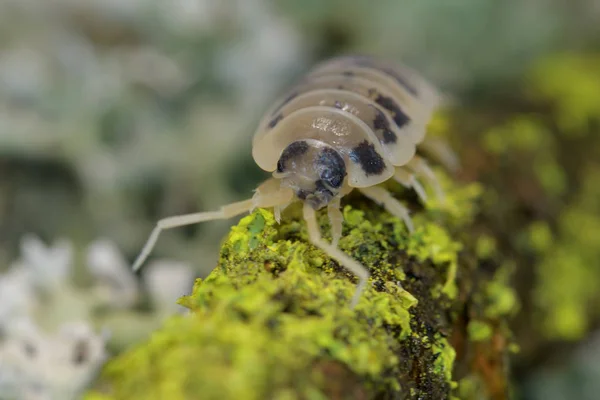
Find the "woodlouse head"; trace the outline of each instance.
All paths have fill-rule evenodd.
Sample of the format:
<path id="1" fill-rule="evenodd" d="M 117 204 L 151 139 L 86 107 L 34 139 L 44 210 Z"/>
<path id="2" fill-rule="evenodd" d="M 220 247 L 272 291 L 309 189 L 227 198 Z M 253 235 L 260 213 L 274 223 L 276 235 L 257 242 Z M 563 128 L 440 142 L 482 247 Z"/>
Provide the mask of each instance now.
<path id="1" fill-rule="evenodd" d="M 307 202 L 315 209 L 319 209 L 325 206 L 334 198 L 339 195 L 347 174 L 345 161 L 338 151 L 324 142 L 310 139 L 293 142 L 286 147 L 282 153 L 277 164 L 277 169 L 273 176 L 281 180 L 281 186 L 293 189 L 297 197 L 301 200 Z"/>

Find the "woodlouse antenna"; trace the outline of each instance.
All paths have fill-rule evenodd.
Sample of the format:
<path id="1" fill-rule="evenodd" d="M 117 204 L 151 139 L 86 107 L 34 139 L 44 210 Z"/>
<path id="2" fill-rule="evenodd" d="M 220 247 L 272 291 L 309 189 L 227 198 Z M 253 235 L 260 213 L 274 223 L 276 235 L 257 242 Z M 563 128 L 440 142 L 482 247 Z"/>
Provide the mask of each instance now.
<path id="1" fill-rule="evenodd" d="M 274 179 L 269 179 L 257 188 L 253 198 L 223 206 L 218 211 L 194 213 L 183 215 L 175 216 L 159 220 L 156 226 L 151 233 L 146 243 L 133 264 L 132 269 L 136 272 L 147 258 L 155 246 L 159 236 L 163 230 L 204 222 L 227 219 L 249 212 L 255 208 L 266 208 L 273 207 L 277 208 L 288 205 L 292 198 L 293 193 L 289 189 L 281 188 L 279 182 Z"/>
<path id="2" fill-rule="evenodd" d="M 147 258 L 155 246 L 159 236 L 163 230 L 179 227 L 216 220 L 227 219 L 231 218 L 249 211 L 255 206 L 252 198 L 244 201 L 234 203 L 221 207 L 219 211 L 194 213 L 190 214 L 175 216 L 159 220 L 134 263 L 132 267 L 134 271 L 138 270 Z"/>

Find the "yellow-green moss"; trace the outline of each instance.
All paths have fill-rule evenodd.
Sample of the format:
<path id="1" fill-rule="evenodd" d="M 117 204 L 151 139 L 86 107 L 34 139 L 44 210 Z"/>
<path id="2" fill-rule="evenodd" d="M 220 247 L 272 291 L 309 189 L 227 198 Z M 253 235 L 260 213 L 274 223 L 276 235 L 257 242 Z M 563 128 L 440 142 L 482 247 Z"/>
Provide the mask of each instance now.
<path id="1" fill-rule="evenodd" d="M 577 340 L 587 332 L 590 318 L 599 318 L 600 298 L 597 283 L 600 278 L 600 241 L 598 234 L 600 230 L 600 191 L 597 184 L 600 178 L 600 167 L 597 162 L 600 151 L 600 144 L 597 139 L 597 124 L 600 120 L 600 57 L 596 55 L 561 54 L 542 60 L 530 74 L 531 96 L 538 101 L 552 104 L 551 122 L 558 127 L 558 136 L 554 134 L 554 141 L 562 140 L 562 146 L 568 149 L 562 156 L 562 160 L 571 160 L 571 182 L 567 181 L 565 167 L 557 162 L 558 145 L 551 151 L 547 151 L 534 162 L 534 168 L 542 185 L 550 194 L 568 197 L 567 203 L 556 217 L 552 228 L 544 222 L 536 222 L 529 227 L 529 244 L 539 260 L 536 270 L 538 280 L 534 292 L 534 301 L 538 308 L 543 335 L 547 338 Z M 587 135 L 589 139 L 576 145 L 578 140 Z M 572 191 L 580 188 L 578 193 L 567 192 L 568 185 Z"/>
<path id="2" fill-rule="evenodd" d="M 451 374 L 456 353 L 445 337 L 431 326 L 450 327 L 443 316 L 452 306 L 452 302 L 435 300 L 442 295 L 452 301 L 457 293 L 458 252 L 464 247 L 453 233 L 468 227 L 477 211 L 476 199 L 482 191 L 478 185 L 458 186 L 438 170 L 446 195 L 446 202 L 430 201 L 425 211 L 414 214 L 415 234 L 409 235 L 404 224 L 359 195 L 351 195 L 343 209 L 345 220 L 340 248 L 370 268 L 372 275 L 371 282 L 354 310 L 349 308 L 350 300 L 356 288 L 356 278 L 321 251 L 308 244 L 305 223 L 300 219 L 298 207 L 290 207 L 279 226 L 270 211 L 259 209 L 235 226 L 222 246 L 219 264 L 206 279 L 197 281 L 190 295 L 182 298 L 180 303 L 191 310 L 189 315 L 173 318 L 147 342 L 110 362 L 104 370 L 102 381 L 110 399 L 191 399 L 200 396 L 207 399 L 265 399 L 326 398 L 332 384 L 327 372 L 332 364 L 345 371 L 344 385 L 372 394 L 405 391 L 420 397 L 429 394 L 446 397 L 454 385 Z M 328 223 L 325 213 L 320 213 L 320 224 L 328 238 Z M 419 381 L 413 379 L 414 371 L 419 371 Z"/>
<path id="3" fill-rule="evenodd" d="M 446 338 L 440 337 L 438 336 L 432 347 L 435 354 L 438 354 L 438 357 L 434 363 L 433 368 L 436 373 L 444 375 L 447 381 L 450 382 L 451 387 L 455 387 L 456 383 L 452 381 L 452 375 L 453 367 L 456 356 L 456 352 L 454 348 L 449 344 Z"/>
<path id="4" fill-rule="evenodd" d="M 259 210 L 244 219 L 235 227 L 223 247 L 220 265 L 205 281 L 198 280 L 191 295 L 183 298 L 180 303 L 191 309 L 192 315 L 173 319 L 147 343 L 108 366 L 105 372 L 107 378 L 113 378 L 114 398 L 175 399 L 190 399 L 202 392 L 203 398 L 244 399 L 280 398 L 289 395 L 291 388 L 295 396 L 313 398 L 323 384 L 316 371 L 310 372 L 311 366 L 319 359 L 337 362 L 347 366 L 353 373 L 378 385 L 394 385 L 395 381 L 389 374 L 399 363 L 394 347 L 411 331 L 409 309 L 418 302 L 393 281 L 386 283 L 384 291 L 367 290 L 355 310 L 349 309 L 349 300 L 356 288 L 352 280 L 336 278 L 336 268 L 320 252 L 300 241 L 273 240 L 279 233 L 271 212 Z"/>
<path id="5" fill-rule="evenodd" d="M 528 235 L 529 233 L 529 242 L 534 250 L 541 253 L 546 251 L 550 249 L 552 245 L 553 241 L 553 236 L 549 226 L 547 222 L 541 221 L 536 221 L 530 225 Z"/>
<path id="6" fill-rule="evenodd" d="M 528 151 L 539 148 L 545 144 L 551 137 L 550 132 L 538 118 L 532 115 L 516 115 L 504 124 L 491 128 L 484 134 L 482 139 L 485 148 L 489 151 L 496 154 L 502 154 L 517 150 L 522 151 Z"/>
<path id="7" fill-rule="evenodd" d="M 450 110 L 442 110 L 435 113 L 430 121 L 427 126 L 428 137 L 435 138 L 441 138 L 448 139 L 452 132 L 451 126 L 451 122 L 452 118 Z"/>
<path id="8" fill-rule="evenodd" d="M 470 340 L 475 341 L 485 341 L 491 338 L 493 333 L 493 329 L 490 324 L 484 321 L 477 320 L 473 320 L 468 323 L 467 329 L 468 335 Z"/>
<path id="9" fill-rule="evenodd" d="M 541 311 L 545 333 L 547 337 L 575 340 L 581 338 L 588 330 L 589 317 L 600 317 L 600 298 L 598 286 L 600 275 L 600 218 L 600 190 L 597 183 L 600 182 L 600 165 L 588 170 L 585 175 L 581 191 L 572 204 L 559 216 L 556 238 L 552 246 L 545 247 L 539 245 L 539 234 L 531 237 L 533 247 L 541 253 L 542 259 L 537 270 L 539 280 L 535 290 L 535 300 Z M 535 225 L 531 230 L 536 231 Z"/>
<path id="10" fill-rule="evenodd" d="M 482 393 L 485 393 L 484 388 L 483 381 L 482 383 L 481 378 L 475 375 L 469 375 L 458 382 L 458 398 L 462 400 L 474 400 L 483 398 Z"/>
<path id="11" fill-rule="evenodd" d="M 532 71 L 529 77 L 533 96 L 537 99 L 544 102 L 550 101 L 555 105 L 556 121 L 562 134 L 573 136 L 583 136 L 589 132 L 589 123 L 591 119 L 600 120 L 600 114 L 600 59 L 599 55 L 561 54 L 553 57 L 548 57 L 540 61 Z"/>
<path id="12" fill-rule="evenodd" d="M 409 242 L 408 253 L 416 257 L 422 261 L 430 258 L 436 264 L 446 266 L 448 271 L 446 280 L 441 287 L 431 288 L 435 291 L 440 291 L 452 298 L 456 295 L 457 288 L 455 282 L 456 274 L 458 266 L 458 253 L 462 248 L 461 244 L 451 239 L 447 231 L 434 224 L 428 224 L 417 229 Z"/>
<path id="13" fill-rule="evenodd" d="M 486 259 L 490 258 L 496 254 L 497 248 L 496 240 L 489 235 L 482 235 L 477 238 L 476 247 L 476 253 L 479 259 Z"/>
<path id="14" fill-rule="evenodd" d="M 510 282 L 514 265 L 508 262 L 497 270 L 493 279 L 486 283 L 484 288 L 485 300 L 485 304 L 484 315 L 490 319 L 500 319 L 504 317 L 512 315 L 518 311 L 519 303 L 517 295 Z"/>

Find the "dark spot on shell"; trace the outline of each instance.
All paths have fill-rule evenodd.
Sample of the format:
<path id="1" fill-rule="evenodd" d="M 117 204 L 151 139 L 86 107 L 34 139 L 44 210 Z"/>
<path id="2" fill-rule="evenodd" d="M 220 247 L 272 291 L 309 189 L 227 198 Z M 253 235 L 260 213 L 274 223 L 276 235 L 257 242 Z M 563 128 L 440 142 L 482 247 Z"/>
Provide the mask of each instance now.
<path id="1" fill-rule="evenodd" d="M 342 109 L 343 107 L 342 103 L 338 101 L 335 101 L 334 106 L 334 107 L 338 109 Z"/>
<path id="2" fill-rule="evenodd" d="M 390 128 L 389 122 L 385 114 L 379 110 L 375 108 L 374 109 L 376 113 L 376 116 L 373 122 L 373 125 L 376 130 L 381 130 L 383 137 L 383 143 L 385 144 L 396 143 L 397 139 L 396 135 Z"/>
<path id="3" fill-rule="evenodd" d="M 280 113 L 269 122 L 268 127 L 270 129 L 274 128 L 283 118 L 283 115 Z"/>
<path id="4" fill-rule="evenodd" d="M 365 140 L 353 149 L 350 154 L 350 159 L 354 162 L 359 164 L 367 176 L 374 175 L 380 175 L 386 168 L 384 161 L 380 154 L 375 150 L 374 145 Z"/>
<path id="5" fill-rule="evenodd" d="M 317 162 L 317 167 L 321 180 L 335 190 L 341 186 L 346 175 L 346 166 L 342 157 L 338 152 L 331 148 L 325 147 L 320 153 Z"/>
<path id="6" fill-rule="evenodd" d="M 284 172 L 286 169 L 286 164 L 289 160 L 297 157 L 305 153 L 309 148 L 308 144 L 304 141 L 297 141 L 293 142 L 285 148 L 280 157 L 277 164 L 277 172 Z"/>
<path id="7" fill-rule="evenodd" d="M 384 144 L 396 143 L 397 139 L 397 137 L 395 133 L 393 131 L 389 130 L 385 130 L 383 133 L 383 140 Z"/>
<path id="8" fill-rule="evenodd" d="M 385 109 L 390 111 L 393 115 L 393 119 L 397 126 L 401 128 L 410 122 L 410 118 L 405 114 L 394 100 L 390 97 L 385 96 L 378 94 L 374 101 Z"/>
<path id="9" fill-rule="evenodd" d="M 350 71 L 344 71 L 343 70 L 342 75 L 348 77 L 353 77 L 355 75 L 354 72 Z"/>

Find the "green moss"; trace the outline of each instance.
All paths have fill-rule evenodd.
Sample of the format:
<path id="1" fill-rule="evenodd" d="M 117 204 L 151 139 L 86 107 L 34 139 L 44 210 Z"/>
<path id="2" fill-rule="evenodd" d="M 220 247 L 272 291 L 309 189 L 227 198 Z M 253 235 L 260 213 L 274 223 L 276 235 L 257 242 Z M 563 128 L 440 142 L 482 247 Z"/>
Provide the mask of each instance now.
<path id="1" fill-rule="evenodd" d="M 484 147 L 493 154 L 504 154 L 513 151 L 529 151 L 538 149 L 546 143 L 551 136 L 548 129 L 544 126 L 543 121 L 532 115 L 516 115 L 509 120 L 503 125 L 496 126 L 489 129 L 482 137 Z"/>
<path id="2" fill-rule="evenodd" d="M 442 199 L 432 196 L 429 200 L 427 207 L 428 213 L 415 216 L 419 220 L 425 219 L 442 225 L 450 231 L 467 226 L 471 223 L 480 209 L 478 200 L 484 191 L 483 187 L 477 183 L 472 183 L 462 186 L 459 191 L 453 187 L 453 183 L 448 176 L 439 169 L 435 169 L 440 184 L 448 195 Z"/>
<path id="3" fill-rule="evenodd" d="M 200 393 L 207 399 L 328 398 L 337 380 L 329 378 L 332 370 L 343 371 L 343 390 L 368 393 L 415 393 L 415 397 L 431 395 L 441 398 L 448 396 L 453 385 L 452 374 L 456 351 L 439 331 L 449 332 L 450 322 L 446 317 L 457 298 L 457 280 L 462 244 L 451 232 L 463 231 L 472 221 L 477 211 L 475 200 L 482 191 L 478 185 L 458 186 L 438 171 L 447 195 L 445 203 L 433 201 L 413 217 L 417 232 L 409 236 L 404 224 L 360 196 L 352 195 L 343 209 L 345 220 L 340 248 L 368 267 L 372 274 L 371 282 L 354 310 L 349 308 L 350 300 L 356 288 L 356 278 L 321 251 L 307 243 L 307 232 L 296 205 L 287 210 L 281 225 L 277 225 L 271 211 L 259 209 L 235 226 L 222 246 L 219 264 L 206 279 L 197 281 L 191 294 L 182 298 L 179 303 L 191 310 L 189 316 L 173 318 L 147 342 L 110 362 L 105 369 L 102 378 L 111 399 L 192 399 Z M 325 213 L 320 213 L 320 224 L 328 237 L 328 222 Z"/>
<path id="4" fill-rule="evenodd" d="M 600 317 L 600 297 L 598 287 L 598 277 L 600 277 L 600 235 L 600 205 L 598 201 L 600 194 L 597 183 L 600 178 L 600 167 L 594 167 L 585 172 L 582 190 L 560 216 L 558 220 L 556 239 L 549 247 L 536 247 L 542 257 L 537 271 L 538 275 L 538 284 L 535 290 L 535 300 L 542 314 L 544 332 L 547 337 L 574 340 L 581 338 L 588 330 L 590 317 Z M 538 243 L 533 236 L 532 243 Z"/>
<path id="5" fill-rule="evenodd" d="M 436 373 L 444 375 L 447 381 L 451 382 L 451 386 L 455 387 L 455 383 L 452 380 L 452 375 L 453 367 L 456 356 L 456 352 L 454 348 L 448 343 L 447 339 L 438 336 L 432 346 L 433 352 L 438 355 L 433 367 Z"/>
<path id="6" fill-rule="evenodd" d="M 108 366 L 104 374 L 115 381 L 115 398 L 166 398 L 181 399 L 194 398 L 194 393 L 203 393 L 205 398 L 279 398 L 292 389 L 294 393 L 309 397 L 321 391 L 319 377 L 307 372 L 315 361 L 321 359 L 346 365 L 352 373 L 371 382 L 377 387 L 395 384 L 389 373 L 397 369 L 399 361 L 394 351 L 400 340 L 411 332 L 409 310 L 417 301 L 396 284 L 389 282 L 383 291 L 368 290 L 354 311 L 349 308 L 349 300 L 356 287 L 350 279 L 336 279 L 335 275 L 344 274 L 328 261 L 324 263 L 325 255 L 299 241 L 273 240 L 278 233 L 272 214 L 264 210 L 259 210 L 239 223 L 223 246 L 220 265 L 205 281 L 198 280 L 191 295 L 183 298 L 180 303 L 192 310 L 192 315 L 173 319 L 144 346 Z M 140 382 L 161 382 L 156 385 L 140 385 Z M 324 265 L 325 272 L 313 263 Z"/>
<path id="7" fill-rule="evenodd" d="M 448 139 L 452 132 L 451 126 L 452 116 L 450 110 L 440 110 L 434 114 L 427 127 L 428 137 L 446 139 Z"/>
<path id="8" fill-rule="evenodd" d="M 492 257 L 497 251 L 496 246 L 497 246 L 496 241 L 494 238 L 488 235 L 482 235 L 477 238 L 476 247 L 476 253 L 479 259 L 487 259 Z"/>
<path id="9" fill-rule="evenodd" d="M 94 393 L 88 393 L 85 397 L 86 400 L 109 400 L 113 397 L 96 392 L 92 392 Z"/>
<path id="10" fill-rule="evenodd" d="M 522 288 L 525 301 L 533 300 L 532 308 L 537 314 L 531 330 L 541 329 L 540 335 L 546 339 L 578 340 L 587 333 L 592 322 L 600 317 L 600 295 L 596 285 L 600 278 L 600 246 L 597 233 L 600 229 L 600 189 L 598 191 L 600 146 L 597 134 L 600 117 L 600 59 L 597 55 L 560 54 L 540 61 L 527 78 L 526 96 L 516 97 L 513 112 L 495 110 L 487 118 L 495 122 L 501 114 L 501 124 L 494 123 L 481 136 L 481 144 L 491 156 L 489 162 L 476 165 L 481 169 L 488 168 L 484 181 L 487 185 L 485 209 L 497 223 L 496 227 L 490 226 L 485 227 L 494 232 L 508 235 L 499 264 L 511 257 L 522 274 L 518 277 L 528 281 L 533 290 L 533 297 Z M 485 287 L 493 302 L 482 316 L 504 314 L 515 306 L 515 295 L 509 284 L 495 280 Z"/>
<path id="11" fill-rule="evenodd" d="M 483 392 L 484 387 L 479 377 L 474 375 L 468 375 L 468 376 L 460 380 L 458 384 L 458 391 L 457 389 L 458 397 L 462 400 L 470 400 L 481 399 L 482 397 L 481 393 Z"/>
<path id="12" fill-rule="evenodd" d="M 546 191 L 548 193 L 552 195 L 561 195 L 566 191 L 567 185 L 567 177 L 563 167 L 558 162 L 551 153 L 544 153 L 537 157 L 533 164 L 533 170 L 541 185 Z"/>
<path id="13" fill-rule="evenodd" d="M 461 244 L 451 239 L 447 231 L 434 224 L 428 224 L 417 229 L 409 242 L 408 250 L 408 254 L 413 255 L 422 261 L 430 258 L 435 264 L 447 267 L 447 278 L 441 287 L 432 289 L 438 290 L 452 298 L 456 296 L 457 287 L 455 282 L 458 265 L 458 253 L 462 248 Z"/>
<path id="14" fill-rule="evenodd" d="M 476 320 L 471 320 L 468 325 L 467 328 L 469 339 L 473 341 L 486 341 L 491 338 L 493 333 L 493 329 L 490 324 L 484 321 Z"/>
<path id="15" fill-rule="evenodd" d="M 444 216 L 446 224 L 453 228 L 468 225 L 478 210 L 475 200 L 481 195 L 482 189 L 479 184 L 471 184 L 466 186 L 461 190 L 453 193 L 442 201 L 434 199 L 429 202 L 429 214 L 424 218 L 420 215 L 415 218 L 417 225 L 416 230 L 409 240 L 407 247 L 408 254 L 414 256 L 421 261 L 428 259 L 432 260 L 438 266 L 446 268 L 447 274 L 445 281 L 438 286 L 433 288 L 434 293 L 446 295 L 452 299 L 457 295 L 456 277 L 458 266 L 458 254 L 464 248 L 460 241 L 453 239 L 452 230 L 444 229 L 439 223 L 439 217 Z M 444 175 L 438 173 L 441 183 L 445 190 L 451 189 L 451 184 Z"/>
<path id="16" fill-rule="evenodd" d="M 552 246 L 553 240 L 553 236 L 548 223 L 541 221 L 536 221 L 530 225 L 529 230 L 529 242 L 534 250 L 541 253 L 547 251 Z"/>
<path id="17" fill-rule="evenodd" d="M 530 74 L 532 93 L 535 98 L 544 102 L 551 101 L 555 107 L 556 121 L 562 134 L 573 136 L 581 136 L 589 132 L 589 121 L 600 119 L 600 73 L 600 57 L 588 55 L 566 54 L 562 54 L 552 57 L 548 57 L 540 61 Z"/>
<path id="18" fill-rule="evenodd" d="M 557 196 L 565 193 L 568 181 L 564 168 L 556 157 L 556 136 L 552 131 L 552 125 L 543 117 L 533 114 L 514 114 L 504 124 L 489 128 L 482 137 L 481 141 L 484 148 L 504 162 L 510 164 L 517 160 L 527 160 L 527 166 L 531 165 L 531 171 L 537 185 L 541 186 L 548 194 Z"/>
<path id="19" fill-rule="evenodd" d="M 510 284 L 510 279 L 514 265 L 507 263 L 498 269 L 493 279 L 486 283 L 484 288 L 485 300 L 485 305 L 484 314 L 486 318 L 498 320 L 504 317 L 513 315 L 518 311 L 519 305 L 517 294 L 514 289 Z"/>

